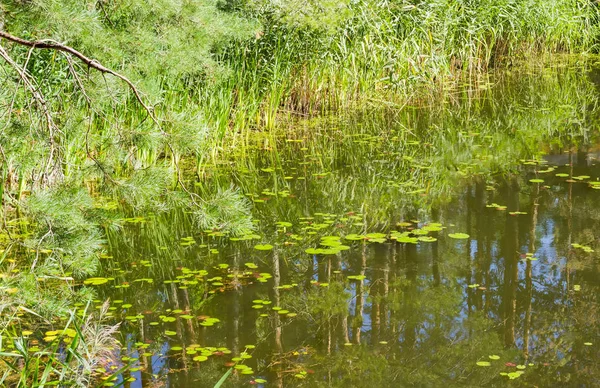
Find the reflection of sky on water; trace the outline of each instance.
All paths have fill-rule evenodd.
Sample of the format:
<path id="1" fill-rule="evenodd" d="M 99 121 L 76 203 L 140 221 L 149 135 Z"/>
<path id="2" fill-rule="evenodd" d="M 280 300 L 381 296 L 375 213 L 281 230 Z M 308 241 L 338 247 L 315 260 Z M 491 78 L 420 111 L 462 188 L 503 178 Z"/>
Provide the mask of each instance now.
<path id="1" fill-rule="evenodd" d="M 473 320 L 485 315 L 488 331 L 496 333 L 501 342 L 506 323 L 506 303 L 514 303 L 514 344 L 519 350 L 524 347 L 525 318 L 527 304 L 531 303 L 532 327 L 528 344 L 531 360 L 551 351 L 560 359 L 568 355 L 565 347 L 558 349 L 561 340 L 572 338 L 571 323 L 558 316 L 558 310 L 571 307 L 564 270 L 569 252 L 566 221 L 560 212 L 564 210 L 564 192 L 546 191 L 540 195 L 534 236 L 529 235 L 533 224 L 530 193 L 521 187 L 519 210 L 529 213 L 516 216 L 484 206 L 492 197 L 496 201 L 502 193 L 474 199 L 476 190 L 469 190 L 471 197 L 440 210 L 444 223 L 449 229 L 438 234 L 439 242 L 414 245 L 392 243 L 368 243 L 363 251 L 361 242 L 351 242 L 352 249 L 326 258 L 315 255 L 286 257 L 281 255 L 281 284 L 299 283 L 293 290 L 279 290 L 280 297 L 296 293 L 299 298 L 317 286 L 309 285 L 310 281 L 327 282 L 325 275 L 339 269 L 341 279 L 364 272 L 367 278 L 362 281 L 362 295 L 358 295 L 359 281 L 346 281 L 348 340 L 358 343 L 355 328 L 359 297 L 363 302 L 360 343 L 368 348 L 380 341 L 398 341 L 395 349 L 403 349 L 407 342 L 419 350 L 445 346 L 444 342 L 477 340 L 470 326 Z M 269 344 L 275 340 L 275 322 L 281 322 L 283 353 L 302 347 L 318 347 L 325 325 L 314 316 L 305 321 L 301 314 L 295 319 L 257 319 L 258 312 L 251 309 L 251 299 L 273 297 L 272 280 L 265 285 L 244 286 L 236 292 L 224 291 L 194 314 L 207 314 L 222 319 L 225 323 L 201 331 L 200 339 L 187 338 L 188 332 L 183 333 L 182 342 L 199 342 L 203 345 L 221 343 L 233 344 L 232 337 L 237 336 L 237 346 L 258 341 Z M 382 291 L 377 287 L 383 282 L 384 274 L 388 277 L 390 290 L 395 286 L 399 290 L 396 311 L 384 310 L 377 300 Z M 183 295 L 175 289 L 157 286 L 152 298 L 160 305 L 171 304 Z M 152 374 L 165 375 L 176 362 L 156 354 L 150 357 Z M 533 247 L 533 255 L 539 260 L 531 262 L 532 299 L 527 296 L 527 262 L 521 257 Z M 236 255 L 224 254 L 218 259 L 222 262 L 234 257 L 241 257 L 239 263 L 256 260 L 256 252 L 240 250 Z M 272 272 L 273 255 L 261 252 L 260 271 Z M 450 231 L 467 232 L 472 235 L 469 240 L 453 240 L 445 236 Z M 507 283 L 506 264 L 516 263 L 516 281 Z M 203 268 L 197 260 L 198 251 L 193 247 L 189 267 Z M 137 380 L 131 387 L 141 387 L 141 371 L 132 373 Z M 170 343 L 161 341 L 160 353 L 167 354 Z M 267 363 L 272 348 L 261 355 L 263 364 Z M 201 294 L 185 296 L 191 301 L 203 299 Z M 421 299 L 425 292 L 430 292 L 431 300 Z M 408 322 L 415 317 L 419 318 L 412 328 Z M 485 290 L 468 286 L 478 282 Z M 338 320 L 334 329 L 339 331 L 342 325 Z M 333 348 L 345 349 L 338 341 Z M 456 302 L 457 306 L 445 306 L 441 304 Z M 380 314 L 377 324 L 373 317 L 375 313 Z M 344 338 L 337 331 L 334 338 Z M 239 320 L 230 315 L 233 310 Z M 232 328 L 238 331 L 230 334 Z"/>

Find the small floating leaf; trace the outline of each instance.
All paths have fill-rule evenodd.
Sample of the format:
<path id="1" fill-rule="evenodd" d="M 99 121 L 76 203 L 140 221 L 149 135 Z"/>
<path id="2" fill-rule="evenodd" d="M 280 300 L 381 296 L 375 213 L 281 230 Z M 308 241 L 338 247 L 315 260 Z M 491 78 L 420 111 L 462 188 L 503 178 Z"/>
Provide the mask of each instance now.
<path id="1" fill-rule="evenodd" d="M 264 251 L 271 250 L 273 249 L 273 245 L 267 244 L 259 244 L 254 246 L 255 249 Z"/>
<path id="2" fill-rule="evenodd" d="M 455 239 L 468 239 L 470 236 L 468 234 L 462 233 L 452 233 L 448 234 L 448 237 Z"/>
<path id="3" fill-rule="evenodd" d="M 476 363 L 476 365 L 484 367 L 488 367 L 491 366 L 491 363 L 487 361 L 480 361 Z"/>
<path id="4" fill-rule="evenodd" d="M 514 372 L 509 372 L 507 376 L 512 380 L 517 378 L 521 376 L 524 372 L 522 371 L 518 371 Z"/>
<path id="5" fill-rule="evenodd" d="M 347 277 L 350 280 L 362 280 L 366 279 L 366 276 L 364 275 L 351 275 Z"/>
<path id="6" fill-rule="evenodd" d="M 107 283 L 109 279 L 108 278 L 100 277 L 92 277 L 94 278 L 89 278 L 84 281 L 84 285 L 99 285 Z"/>

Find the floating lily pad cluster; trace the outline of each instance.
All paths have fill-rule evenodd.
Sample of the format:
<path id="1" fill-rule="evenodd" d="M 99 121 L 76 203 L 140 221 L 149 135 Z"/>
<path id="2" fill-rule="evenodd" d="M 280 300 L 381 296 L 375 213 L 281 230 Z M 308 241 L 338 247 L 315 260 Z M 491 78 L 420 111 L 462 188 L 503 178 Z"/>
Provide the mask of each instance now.
<path id="1" fill-rule="evenodd" d="M 485 206 L 488 208 L 493 208 L 497 210 L 502 211 L 507 209 L 507 206 L 496 204 L 498 203 L 492 203 Z"/>
<path id="2" fill-rule="evenodd" d="M 528 261 L 535 261 L 539 260 L 534 256 L 534 254 L 529 252 L 524 254 L 523 260 Z"/>
<path id="3" fill-rule="evenodd" d="M 576 243 L 571 244 L 571 246 L 576 249 L 579 249 L 585 252 L 586 253 L 593 253 L 594 251 L 594 249 L 589 246 Z"/>
<path id="4" fill-rule="evenodd" d="M 350 249 L 350 246 L 344 245 L 341 241 L 341 237 L 337 236 L 325 236 L 321 238 L 320 245 L 326 248 L 309 248 L 304 251 L 307 253 L 313 255 L 333 255 L 338 253 L 344 250 Z"/>

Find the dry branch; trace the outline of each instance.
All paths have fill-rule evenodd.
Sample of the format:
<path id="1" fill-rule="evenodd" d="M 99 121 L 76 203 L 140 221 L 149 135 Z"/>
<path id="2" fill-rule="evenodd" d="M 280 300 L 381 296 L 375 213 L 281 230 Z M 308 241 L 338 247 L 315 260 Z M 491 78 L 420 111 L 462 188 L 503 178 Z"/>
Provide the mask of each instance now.
<path id="1" fill-rule="evenodd" d="M 48 105 L 44 97 L 29 77 L 25 69 L 20 67 L 10 56 L 6 50 L 0 44 L 0 56 L 16 71 L 23 83 L 26 89 L 28 89 L 37 103 L 40 107 L 46 120 L 49 132 L 50 154 L 48 159 L 48 163 L 46 167 L 46 173 L 52 163 L 55 146 L 54 141 L 54 131 L 56 127 L 52 118 L 52 115 L 48 107 Z"/>
<path id="2" fill-rule="evenodd" d="M 138 89 L 127 77 L 111 69 L 106 67 L 96 60 L 88 57 L 80 52 L 73 48 L 51 40 L 42 40 L 32 41 L 20 38 L 0 30 L 0 38 L 3 38 L 11 42 L 36 49 L 49 49 L 64 52 L 72 55 L 77 58 L 89 67 L 104 73 L 110 74 L 120 79 L 127 84 L 134 94 L 139 102 L 157 126 L 160 126 L 150 107 L 144 102 Z"/>

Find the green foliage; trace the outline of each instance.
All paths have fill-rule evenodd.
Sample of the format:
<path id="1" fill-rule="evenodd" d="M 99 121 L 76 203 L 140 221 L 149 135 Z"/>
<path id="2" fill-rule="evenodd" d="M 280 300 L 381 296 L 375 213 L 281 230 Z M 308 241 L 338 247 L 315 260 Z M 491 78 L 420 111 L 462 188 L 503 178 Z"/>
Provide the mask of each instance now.
<path id="1" fill-rule="evenodd" d="M 239 191 L 232 188 L 227 189 L 220 189 L 215 193 L 211 195 L 205 196 L 206 198 L 197 210 L 194 211 L 195 220 L 201 228 L 215 228 L 230 232 L 234 235 L 239 235 L 247 233 L 254 229 L 252 222 L 251 211 L 249 201 L 241 195 Z"/>
<path id="2" fill-rule="evenodd" d="M 61 276 L 68 272 L 72 272 L 76 276 L 84 276 L 95 272 L 97 264 L 97 256 L 103 242 L 101 234 L 97 225 L 90 215 L 93 205 L 92 199 L 87 191 L 82 188 L 75 188 L 67 186 L 60 186 L 53 189 L 40 191 L 26 200 L 25 209 L 32 220 L 35 228 L 30 239 L 25 240 L 25 245 L 36 252 L 36 261 L 39 256 L 39 250 L 50 251 L 45 263 L 51 268 L 55 268 L 57 272 L 51 274 Z"/>

